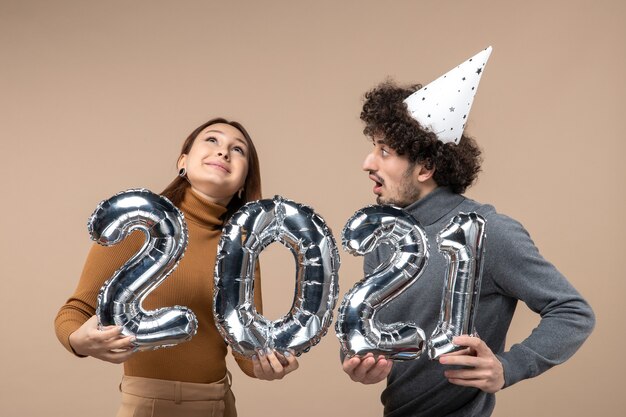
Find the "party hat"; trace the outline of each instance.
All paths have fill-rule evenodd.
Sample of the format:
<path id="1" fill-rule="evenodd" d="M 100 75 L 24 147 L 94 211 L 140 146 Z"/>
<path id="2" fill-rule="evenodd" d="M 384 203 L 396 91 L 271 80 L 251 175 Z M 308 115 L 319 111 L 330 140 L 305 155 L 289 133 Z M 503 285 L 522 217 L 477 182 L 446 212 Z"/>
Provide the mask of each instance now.
<path id="1" fill-rule="evenodd" d="M 445 143 L 453 142 L 457 145 L 461 138 L 469 112 L 485 66 L 492 50 L 490 46 L 413 94 L 404 100 L 412 117 L 419 122 L 422 127 L 435 133 L 440 141 Z"/>

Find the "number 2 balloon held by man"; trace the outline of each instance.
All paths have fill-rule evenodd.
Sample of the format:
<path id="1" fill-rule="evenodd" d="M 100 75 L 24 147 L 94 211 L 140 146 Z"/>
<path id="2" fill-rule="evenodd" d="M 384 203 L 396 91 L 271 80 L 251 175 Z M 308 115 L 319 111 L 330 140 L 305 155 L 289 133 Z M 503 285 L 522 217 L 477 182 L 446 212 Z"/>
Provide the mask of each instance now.
<path id="1" fill-rule="evenodd" d="M 420 356 L 425 338 L 423 330 L 414 323 L 403 323 L 381 324 L 376 317 L 376 313 L 418 279 L 428 260 L 428 243 L 424 232 L 418 223 L 409 215 L 400 209 L 390 206 L 369 206 L 358 211 L 348 221 L 342 233 L 343 247 L 352 254 L 363 256 L 382 244 L 388 244 L 392 249 L 392 255 L 372 273 L 354 286 L 344 298 L 339 309 L 336 331 L 344 352 L 350 356 L 356 355 L 363 356 L 368 353 L 386 356 L 393 359 L 410 360 Z"/>
<path id="2" fill-rule="evenodd" d="M 147 311 L 142 308 L 142 301 L 170 275 L 183 255 L 187 244 L 187 227 L 182 214 L 168 199 L 144 189 L 134 189 L 120 193 L 100 203 L 89 220 L 88 227 L 92 239 L 105 246 L 114 245 L 122 241 L 134 230 L 142 230 L 147 239 L 140 251 L 125 263 L 102 287 L 98 296 L 96 313 L 100 326 L 116 325 L 122 327 L 122 334 L 135 336 L 135 344 L 140 351 L 175 345 L 190 339 L 197 331 L 197 323 L 195 315 L 188 308 L 179 306 L 163 307 L 153 311 Z"/>

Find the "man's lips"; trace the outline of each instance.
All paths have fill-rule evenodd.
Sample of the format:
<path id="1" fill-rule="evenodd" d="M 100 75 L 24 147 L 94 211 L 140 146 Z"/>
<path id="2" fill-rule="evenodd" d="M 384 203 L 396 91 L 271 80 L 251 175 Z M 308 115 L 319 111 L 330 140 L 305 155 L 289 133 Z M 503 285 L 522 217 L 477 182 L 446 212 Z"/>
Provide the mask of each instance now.
<path id="1" fill-rule="evenodd" d="M 379 194 L 382 187 L 384 183 L 384 180 L 380 177 L 379 176 L 374 174 L 370 174 L 369 177 L 371 180 L 375 182 L 375 184 L 373 190 L 374 193 Z"/>

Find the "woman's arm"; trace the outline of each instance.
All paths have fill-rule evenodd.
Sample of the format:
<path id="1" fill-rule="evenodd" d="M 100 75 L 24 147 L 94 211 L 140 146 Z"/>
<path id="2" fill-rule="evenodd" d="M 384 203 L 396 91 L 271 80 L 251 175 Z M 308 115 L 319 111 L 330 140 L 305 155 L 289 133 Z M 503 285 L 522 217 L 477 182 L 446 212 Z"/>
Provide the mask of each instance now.
<path id="1" fill-rule="evenodd" d="M 78 356 L 92 356 L 102 360 L 119 363 L 127 359 L 132 353 L 132 337 L 120 335 L 120 328 L 111 326 L 99 331 L 95 314 L 98 293 L 103 284 L 129 259 L 141 248 L 145 236 L 139 232 L 134 232 L 127 239 L 112 247 L 104 247 L 94 243 L 88 255 L 79 281 L 76 289 L 72 295 L 60 309 L 55 319 L 55 329 L 57 337 L 66 349 Z"/>

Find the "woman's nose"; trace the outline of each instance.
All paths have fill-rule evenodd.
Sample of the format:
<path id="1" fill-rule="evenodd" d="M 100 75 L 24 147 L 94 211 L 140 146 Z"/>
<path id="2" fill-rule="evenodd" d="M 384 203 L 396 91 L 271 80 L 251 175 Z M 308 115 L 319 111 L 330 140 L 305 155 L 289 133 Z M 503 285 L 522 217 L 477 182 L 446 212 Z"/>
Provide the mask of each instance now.
<path id="1" fill-rule="evenodd" d="M 229 157 L 228 152 L 220 150 L 217 154 L 219 157 L 223 157 L 224 159 L 228 161 L 229 159 Z"/>

